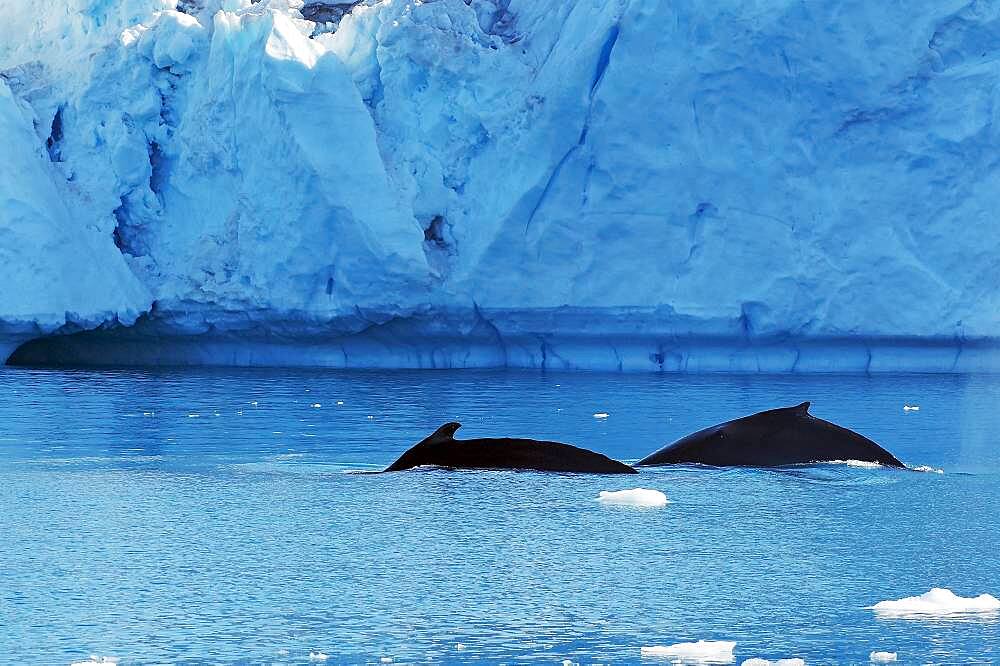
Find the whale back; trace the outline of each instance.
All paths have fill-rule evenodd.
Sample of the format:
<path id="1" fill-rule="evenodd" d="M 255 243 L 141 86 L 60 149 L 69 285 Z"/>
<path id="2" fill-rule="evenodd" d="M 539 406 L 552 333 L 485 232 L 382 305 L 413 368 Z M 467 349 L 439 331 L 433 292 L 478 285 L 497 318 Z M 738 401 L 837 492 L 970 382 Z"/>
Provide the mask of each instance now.
<path id="1" fill-rule="evenodd" d="M 593 473 L 636 473 L 633 467 L 611 459 L 601 454 L 567 444 L 557 442 L 517 438 L 481 438 L 465 440 L 455 440 L 453 434 L 461 426 L 457 423 L 450 423 L 443 426 L 406 452 L 384 471 L 399 471 L 415 467 L 429 465 L 459 469 L 518 469 L 542 471 Z"/>
<path id="2" fill-rule="evenodd" d="M 860 460 L 901 467 L 902 463 L 890 453 L 871 440 L 857 433 L 809 414 L 810 402 L 805 402 L 795 406 L 769 410 L 707 428 L 680 439 L 641 460 L 637 466 L 694 463 L 721 466 L 776 466 L 838 460 Z"/>

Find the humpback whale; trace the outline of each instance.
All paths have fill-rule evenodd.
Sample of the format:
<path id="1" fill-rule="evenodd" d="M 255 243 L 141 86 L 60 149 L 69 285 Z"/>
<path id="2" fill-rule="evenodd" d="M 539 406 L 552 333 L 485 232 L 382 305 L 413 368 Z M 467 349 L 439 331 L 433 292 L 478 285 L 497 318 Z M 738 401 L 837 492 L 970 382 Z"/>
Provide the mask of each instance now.
<path id="1" fill-rule="evenodd" d="M 829 461 L 856 460 L 877 463 L 892 467 L 905 467 L 896 457 L 871 440 L 857 433 L 809 414 L 810 402 L 805 402 L 797 406 L 768 410 L 713 426 L 686 436 L 640 460 L 635 466 L 653 466 L 673 464 L 696 463 L 719 466 L 757 466 L 764 467 Z"/>
<path id="2" fill-rule="evenodd" d="M 558 472 L 613 474 L 634 474 L 638 472 L 632 467 L 609 458 L 601 454 L 564 443 L 516 438 L 480 438 L 465 440 L 456 440 L 453 435 L 462 425 L 456 422 L 450 422 L 442 426 L 432 434 L 408 450 L 384 471 L 388 472 L 405 470 L 424 465 L 463 469 L 513 469 Z"/>

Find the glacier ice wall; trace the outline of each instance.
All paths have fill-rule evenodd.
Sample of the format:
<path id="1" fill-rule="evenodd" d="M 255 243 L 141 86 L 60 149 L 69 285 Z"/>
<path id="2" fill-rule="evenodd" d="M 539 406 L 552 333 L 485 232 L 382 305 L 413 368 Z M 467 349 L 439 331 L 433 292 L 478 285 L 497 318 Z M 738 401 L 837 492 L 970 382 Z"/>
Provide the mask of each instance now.
<path id="1" fill-rule="evenodd" d="M 72 184 L 65 182 L 37 141 L 31 111 L 14 96 L 7 82 L 0 78 L 0 135 L 3 139 L 3 155 L 0 159 L 0 343 L 0 353 L 4 358 L 22 342 L 59 328 L 80 330 L 111 320 L 130 324 L 149 306 L 149 294 L 128 269 L 123 258 L 99 226 L 84 226 L 75 221 L 64 201 Z"/>
<path id="2" fill-rule="evenodd" d="M 136 325 L 54 338 L 24 351 L 25 360 L 198 363 L 446 366 L 487 365 L 640 369 L 804 370 L 997 369 L 1000 170 L 1000 5 L 979 0 L 918 0 L 904 5 L 845 0 L 809 4 L 790 0 L 696 2 L 471 0 L 327 2 L 292 0 L 64 0 L 36 8 L 1 0 L 0 70 L 38 119 L 35 152 L 43 149 L 58 118 L 57 185 L 77 227 L 95 230 L 119 255 L 98 263 L 125 293 L 135 277 L 155 300 Z M 132 274 L 115 272 L 123 256 Z"/>

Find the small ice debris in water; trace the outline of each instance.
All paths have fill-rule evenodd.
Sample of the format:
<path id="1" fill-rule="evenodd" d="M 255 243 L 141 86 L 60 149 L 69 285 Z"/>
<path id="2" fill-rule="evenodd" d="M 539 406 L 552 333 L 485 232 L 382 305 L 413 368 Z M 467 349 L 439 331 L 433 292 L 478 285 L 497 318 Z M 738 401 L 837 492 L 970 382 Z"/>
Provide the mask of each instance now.
<path id="1" fill-rule="evenodd" d="M 380 659 L 380 663 L 387 664 L 394 662 L 392 657 L 381 657 Z"/>
<path id="2" fill-rule="evenodd" d="M 635 488 L 618 491 L 600 491 L 597 501 L 607 504 L 648 507 L 661 507 L 666 505 L 669 501 L 666 495 L 658 490 L 642 488 Z"/>
<path id="3" fill-rule="evenodd" d="M 593 418 L 598 419 L 607 419 L 609 416 L 609 414 L 605 412 L 599 412 L 593 414 Z"/>
<path id="4" fill-rule="evenodd" d="M 243 414 L 243 410 L 236 410 L 236 415 L 242 416 Z"/>
<path id="5" fill-rule="evenodd" d="M 805 661 L 800 658 L 785 658 L 772 661 L 760 658 L 753 658 L 742 661 L 741 666 L 805 666 Z"/>
<path id="6" fill-rule="evenodd" d="M 732 663 L 735 659 L 733 653 L 736 643 L 732 641 L 710 641 L 701 640 L 691 643 L 680 643 L 668 646 L 661 646 L 641 647 L 640 652 L 641 656 L 652 657 L 665 657 L 680 663 Z"/>
<path id="7" fill-rule="evenodd" d="M 903 410 L 907 412 L 914 411 L 919 411 L 921 408 L 917 405 L 904 404 L 903 409 Z"/>
<path id="8" fill-rule="evenodd" d="M 323 406 L 319 403 L 312 403 L 311 406 L 313 408 L 320 408 Z"/>
<path id="9" fill-rule="evenodd" d="M 1000 610 L 1000 600 L 988 594 L 968 598 L 957 596 L 950 589 L 934 588 L 924 594 L 895 600 L 882 601 L 868 608 L 882 615 L 903 618 L 914 618 L 932 616 L 941 616 L 983 613 L 995 613 Z"/>
<path id="10" fill-rule="evenodd" d="M 336 402 L 337 405 L 344 405 L 344 401 L 341 400 Z"/>
<path id="11" fill-rule="evenodd" d="M 255 401 L 249 401 L 249 403 L 248 404 L 254 407 L 258 406 L 258 401 L 254 400 Z"/>
<path id="12" fill-rule="evenodd" d="M 107 665 L 118 664 L 119 657 L 91 655 L 87 661 L 77 662 L 73 662 L 70 666 L 84 666 Z"/>
<path id="13" fill-rule="evenodd" d="M 374 420 L 375 417 L 372 415 L 368 415 L 367 418 L 369 420 Z"/>
<path id="14" fill-rule="evenodd" d="M 576 662 L 571 661 L 573 660 L 567 659 L 565 659 L 561 661 L 562 666 L 577 666 Z"/>
<path id="15" fill-rule="evenodd" d="M 925 465 L 912 468 L 912 471 L 929 473 L 944 474 L 944 470 L 939 468 L 935 468 L 931 466 Z"/>
<path id="16" fill-rule="evenodd" d="M 188 413 L 187 416 L 189 418 L 199 418 L 201 414 L 197 413 Z"/>
<path id="17" fill-rule="evenodd" d="M 897 661 L 899 655 L 895 652 L 879 651 L 872 651 L 869 656 L 869 661 L 873 663 L 885 663 Z"/>
<path id="18" fill-rule="evenodd" d="M 309 657 L 310 661 L 325 661 L 329 658 L 325 653 L 319 652 L 310 652 Z"/>
<path id="19" fill-rule="evenodd" d="M 153 416 L 155 415 L 155 411 L 145 411 L 141 414 L 143 414 L 143 416 Z"/>
<path id="20" fill-rule="evenodd" d="M 457 650 L 464 650 L 466 646 L 462 643 L 458 642 L 460 643 L 456 643 L 455 648 Z"/>

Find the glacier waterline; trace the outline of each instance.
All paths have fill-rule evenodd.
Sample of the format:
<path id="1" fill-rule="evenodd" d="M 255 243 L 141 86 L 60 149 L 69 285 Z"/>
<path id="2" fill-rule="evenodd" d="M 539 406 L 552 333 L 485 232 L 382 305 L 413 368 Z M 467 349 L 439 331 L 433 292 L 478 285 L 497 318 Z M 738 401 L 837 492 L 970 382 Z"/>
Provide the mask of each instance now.
<path id="1" fill-rule="evenodd" d="M 118 655 L 126 665 L 178 661 L 307 663 L 309 651 L 323 651 L 334 661 L 517 661 L 637 661 L 639 646 L 706 639 L 737 640 L 737 658 L 801 656 L 807 663 L 864 661 L 872 650 L 898 651 L 905 661 L 953 663 L 995 659 L 1000 645 L 999 622 L 880 621 L 864 606 L 945 586 L 964 596 L 998 592 L 1000 565 L 992 556 L 1000 533 L 1000 452 L 994 442 L 1000 423 L 1000 382 L 994 376 L 920 375 L 697 376 L 493 371 L 335 372 L 300 370 L 39 370 L 1 369 L 0 438 L 0 564 L 4 572 L 0 650 L 12 660 L 61 664 L 91 653 Z M 944 475 L 835 467 L 778 471 L 648 470 L 625 481 L 594 477 L 426 472 L 378 476 L 346 475 L 350 469 L 377 469 L 446 420 L 459 419 L 470 434 L 521 434 L 567 440 L 624 459 L 637 459 L 673 437 L 726 418 L 810 397 L 816 413 L 873 437 L 909 464 L 944 468 Z M 639 486 L 662 490 L 673 502 L 660 510 L 599 506 L 598 492 Z"/>
<path id="2" fill-rule="evenodd" d="M 822 336 L 799 333 L 755 333 L 747 318 L 705 320 L 681 315 L 666 306 L 651 308 L 589 308 L 569 307 L 522 310 L 476 308 L 419 309 L 412 313 L 391 315 L 362 310 L 330 320 L 291 312 L 279 321 L 272 312 L 228 312 L 223 320 L 218 312 L 195 308 L 180 314 L 142 316 L 131 326 L 104 326 L 97 330 L 50 334 L 11 348 L 9 364 L 33 366 L 226 366 L 447 369 L 462 368 L 514 368 L 650 372 L 871 373 L 917 372 L 954 373 L 991 373 L 1000 371 L 1000 347 L 994 339 L 914 336 Z"/>

